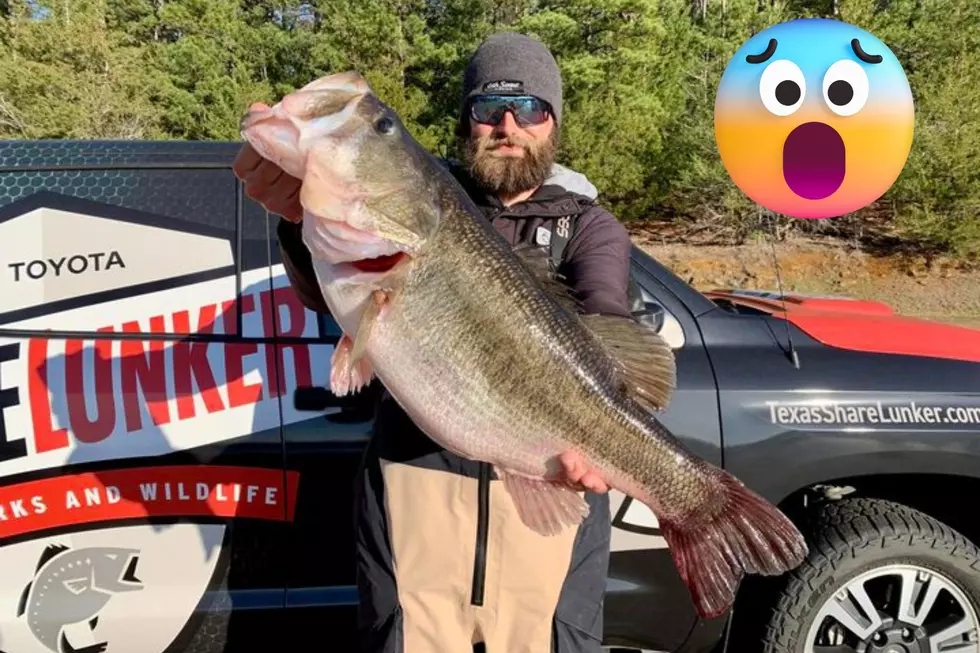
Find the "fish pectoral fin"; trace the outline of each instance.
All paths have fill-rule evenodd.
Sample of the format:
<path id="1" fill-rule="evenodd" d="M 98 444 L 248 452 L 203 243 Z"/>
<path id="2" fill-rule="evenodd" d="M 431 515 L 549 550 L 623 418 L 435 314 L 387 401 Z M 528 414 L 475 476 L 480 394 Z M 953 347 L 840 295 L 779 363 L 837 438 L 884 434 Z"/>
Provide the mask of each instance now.
<path id="1" fill-rule="evenodd" d="M 648 408 L 657 411 L 665 409 L 672 395 L 676 382 L 676 364 L 673 351 L 664 339 L 653 330 L 630 318 L 611 315 L 590 314 L 580 317 L 585 325 L 612 357 L 617 366 L 623 389 L 635 399 Z"/>
<path id="2" fill-rule="evenodd" d="M 351 361 L 356 362 L 362 357 L 375 324 L 382 308 L 389 301 L 389 294 L 385 290 L 377 289 L 372 292 L 370 301 L 362 314 L 353 343 L 351 354 Z"/>
<path id="3" fill-rule="evenodd" d="M 86 591 L 91 586 L 90 583 L 91 578 L 83 576 L 64 580 L 62 582 L 63 586 L 71 593 L 74 595 L 79 595 Z"/>
<path id="4" fill-rule="evenodd" d="M 26 605 L 30 590 L 34 581 L 30 581 L 26 586 L 23 591 L 19 600 L 17 613 L 16 616 L 19 617 L 23 615 L 26 609 Z"/>
<path id="5" fill-rule="evenodd" d="M 373 368 L 369 360 L 363 357 L 355 360 L 353 356 L 354 343 L 348 335 L 344 334 L 336 345 L 331 358 L 330 387 L 332 393 L 336 396 L 342 396 L 356 392 L 370 383 L 374 376 Z"/>
<path id="6" fill-rule="evenodd" d="M 43 551 L 39 558 L 35 573 L 38 573 L 46 563 L 56 556 L 68 550 L 68 546 L 56 544 L 49 544 Z"/>
<path id="7" fill-rule="evenodd" d="M 366 306 L 359 321 L 353 341 L 352 359 L 355 363 L 361 358 L 363 354 L 382 309 L 396 297 L 404 285 L 409 269 L 409 263 L 399 262 L 384 277 L 373 284 L 373 288 Z"/>
<path id="8" fill-rule="evenodd" d="M 557 535 L 567 526 L 576 527 L 589 515 L 589 507 L 583 497 L 570 487 L 561 483 L 540 479 L 536 479 L 514 474 L 496 467 L 497 475 L 502 479 L 505 488 L 512 498 L 522 520 L 531 530 L 546 536 Z"/>

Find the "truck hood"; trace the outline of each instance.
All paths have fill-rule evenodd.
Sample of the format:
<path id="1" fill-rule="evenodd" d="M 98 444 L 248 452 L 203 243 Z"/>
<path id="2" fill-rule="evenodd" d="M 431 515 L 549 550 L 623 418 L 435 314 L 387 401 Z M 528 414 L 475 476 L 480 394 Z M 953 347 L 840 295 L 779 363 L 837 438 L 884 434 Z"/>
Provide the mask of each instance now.
<path id="1" fill-rule="evenodd" d="M 736 289 L 718 289 L 704 293 L 709 299 L 727 301 L 737 306 L 763 312 L 777 318 L 787 320 L 815 340 L 827 346 L 865 352 L 942 358 L 980 363 L 980 330 L 896 314 L 892 307 L 882 302 L 835 296 L 808 295 L 799 293 Z"/>

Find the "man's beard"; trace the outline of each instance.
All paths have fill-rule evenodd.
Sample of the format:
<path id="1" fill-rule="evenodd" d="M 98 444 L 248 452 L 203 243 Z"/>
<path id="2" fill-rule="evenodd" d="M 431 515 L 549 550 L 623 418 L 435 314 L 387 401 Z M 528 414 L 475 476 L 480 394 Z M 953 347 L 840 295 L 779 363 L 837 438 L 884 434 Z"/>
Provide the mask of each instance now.
<path id="1" fill-rule="evenodd" d="M 516 195 L 540 186 L 547 178 L 555 159 L 558 146 L 558 129 L 553 129 L 548 139 L 542 142 L 529 141 L 515 138 L 498 138 L 492 135 L 460 139 L 459 146 L 463 163 L 472 179 L 485 191 L 499 195 Z M 524 151 L 524 157 L 502 156 L 495 153 L 491 150 L 504 145 L 514 145 L 522 147 Z"/>

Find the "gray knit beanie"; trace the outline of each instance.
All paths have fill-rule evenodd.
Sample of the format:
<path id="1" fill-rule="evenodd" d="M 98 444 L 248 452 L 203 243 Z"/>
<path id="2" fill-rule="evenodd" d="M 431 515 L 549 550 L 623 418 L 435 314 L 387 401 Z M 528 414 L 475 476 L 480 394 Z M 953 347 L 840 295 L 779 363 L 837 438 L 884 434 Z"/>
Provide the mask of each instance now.
<path id="1" fill-rule="evenodd" d="M 540 42 L 528 36 L 511 32 L 501 32 L 491 36 L 482 43 L 471 58 L 464 75 L 459 119 L 465 121 L 468 100 L 474 96 L 484 94 L 513 95 L 532 95 L 550 103 L 556 124 L 560 123 L 562 108 L 562 79 L 556 60 L 547 48 Z"/>

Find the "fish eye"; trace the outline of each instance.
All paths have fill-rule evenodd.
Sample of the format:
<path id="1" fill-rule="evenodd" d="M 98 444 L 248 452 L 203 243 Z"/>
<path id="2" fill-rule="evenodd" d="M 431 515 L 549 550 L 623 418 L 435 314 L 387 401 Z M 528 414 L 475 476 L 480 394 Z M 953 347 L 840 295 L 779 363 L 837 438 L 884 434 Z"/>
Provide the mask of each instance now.
<path id="1" fill-rule="evenodd" d="M 856 62 L 850 59 L 843 59 L 832 64 L 825 75 L 823 81 L 823 93 L 824 99 L 830 109 L 835 113 L 841 116 L 851 116 L 861 110 L 867 101 L 869 93 L 869 81 L 865 70 Z"/>
<path id="2" fill-rule="evenodd" d="M 386 116 L 378 120 L 375 124 L 375 128 L 380 134 L 389 135 L 395 132 L 395 122 L 390 118 Z"/>
<path id="3" fill-rule="evenodd" d="M 802 104 L 805 96 L 806 86 L 804 76 L 800 68 L 790 60 L 778 60 L 769 64 L 762 73 L 760 84 L 760 93 L 762 101 L 767 110 L 778 116 L 788 116 L 795 112 Z"/>

